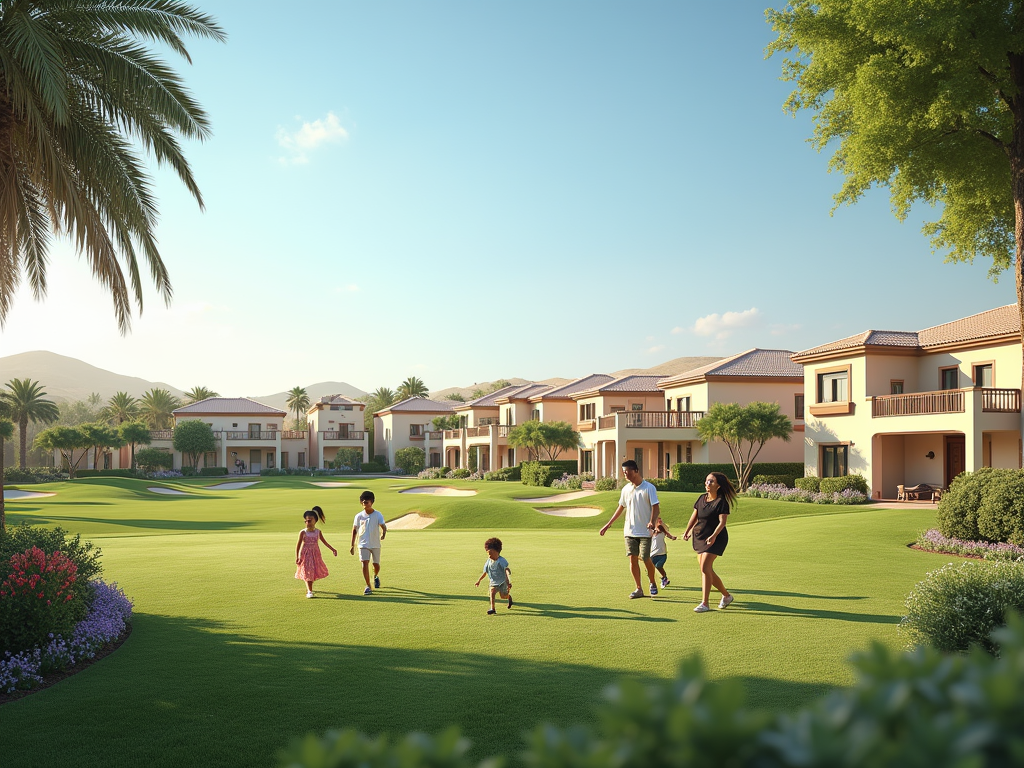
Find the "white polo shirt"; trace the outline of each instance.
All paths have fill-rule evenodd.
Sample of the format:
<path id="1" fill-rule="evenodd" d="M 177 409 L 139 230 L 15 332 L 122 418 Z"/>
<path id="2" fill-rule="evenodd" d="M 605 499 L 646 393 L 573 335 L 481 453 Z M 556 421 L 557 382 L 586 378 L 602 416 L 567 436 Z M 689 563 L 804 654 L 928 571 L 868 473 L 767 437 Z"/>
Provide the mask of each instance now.
<path id="1" fill-rule="evenodd" d="M 633 537 L 650 538 L 653 532 L 646 527 L 651 520 L 653 505 L 659 503 L 656 489 L 653 484 L 645 480 L 638 485 L 628 482 L 621 491 L 619 505 L 625 509 L 624 522 L 624 536 Z"/>

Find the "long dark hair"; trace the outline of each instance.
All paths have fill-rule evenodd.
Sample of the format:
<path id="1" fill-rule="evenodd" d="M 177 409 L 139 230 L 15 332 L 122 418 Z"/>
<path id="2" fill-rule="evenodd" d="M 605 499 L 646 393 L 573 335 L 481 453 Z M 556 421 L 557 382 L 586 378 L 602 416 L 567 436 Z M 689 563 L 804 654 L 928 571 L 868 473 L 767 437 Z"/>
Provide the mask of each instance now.
<path id="1" fill-rule="evenodd" d="M 320 522 L 325 523 L 325 516 L 323 510 L 319 506 L 315 506 L 310 510 L 306 511 L 303 515 L 304 519 L 308 516 L 312 516 L 320 521 Z"/>
<path id="2" fill-rule="evenodd" d="M 736 505 L 737 492 L 726 475 L 719 472 L 710 472 L 709 474 L 715 477 L 719 487 L 718 492 L 718 496 L 723 497 L 726 501 L 730 508 Z"/>

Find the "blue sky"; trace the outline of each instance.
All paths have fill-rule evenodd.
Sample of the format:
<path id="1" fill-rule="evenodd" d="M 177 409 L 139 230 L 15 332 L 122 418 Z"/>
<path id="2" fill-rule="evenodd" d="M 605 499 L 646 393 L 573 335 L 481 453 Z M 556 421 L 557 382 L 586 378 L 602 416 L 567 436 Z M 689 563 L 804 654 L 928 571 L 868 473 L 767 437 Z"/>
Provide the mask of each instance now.
<path id="1" fill-rule="evenodd" d="M 893 219 L 884 189 L 829 216 L 840 178 L 826 173 L 827 158 L 809 147 L 810 116 L 791 117 L 780 108 L 790 88 L 778 79 L 782 61 L 762 56 L 772 35 L 763 18 L 764 2 L 303 2 L 290 5 L 222 0 L 200 4 L 227 29 L 228 44 L 192 43 L 193 66 L 173 61 L 212 118 L 214 138 L 186 149 L 208 206 L 201 213 L 172 173 L 154 171 L 162 212 L 159 238 L 176 293 L 170 309 L 149 289 L 145 312 L 125 339 L 118 334 L 109 301 L 66 244 L 54 249 L 48 299 L 37 305 L 24 290 L 0 335 L 0 355 L 47 348 L 116 371 L 186 387 L 205 384 L 227 395 L 262 394 L 323 380 L 344 380 L 367 391 L 417 374 L 434 390 L 515 375 L 535 379 L 649 366 L 683 355 L 729 354 L 755 346 L 798 350 L 870 328 L 914 330 L 1015 301 L 1012 274 L 994 284 L 986 278 L 988 263 L 947 266 L 919 232 L 931 209 L 918 208 L 904 225 Z"/>

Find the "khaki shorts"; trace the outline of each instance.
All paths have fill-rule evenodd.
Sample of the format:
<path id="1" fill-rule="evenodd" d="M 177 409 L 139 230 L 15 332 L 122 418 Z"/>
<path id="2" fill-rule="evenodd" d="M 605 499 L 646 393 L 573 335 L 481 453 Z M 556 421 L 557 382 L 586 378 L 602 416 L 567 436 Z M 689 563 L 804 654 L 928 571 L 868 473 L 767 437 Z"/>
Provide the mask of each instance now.
<path id="1" fill-rule="evenodd" d="M 364 562 L 371 560 L 376 564 L 380 565 L 380 557 L 381 549 L 380 547 L 372 548 L 361 548 L 359 550 L 360 560 Z"/>
<path id="2" fill-rule="evenodd" d="M 643 560 L 650 560 L 651 543 L 652 539 L 649 537 L 635 537 L 625 536 L 625 542 L 626 554 L 629 556 L 637 556 Z"/>
<path id="3" fill-rule="evenodd" d="M 497 594 L 503 597 L 507 597 L 509 592 L 509 586 L 507 582 L 499 585 L 490 585 L 489 589 L 494 591 Z"/>

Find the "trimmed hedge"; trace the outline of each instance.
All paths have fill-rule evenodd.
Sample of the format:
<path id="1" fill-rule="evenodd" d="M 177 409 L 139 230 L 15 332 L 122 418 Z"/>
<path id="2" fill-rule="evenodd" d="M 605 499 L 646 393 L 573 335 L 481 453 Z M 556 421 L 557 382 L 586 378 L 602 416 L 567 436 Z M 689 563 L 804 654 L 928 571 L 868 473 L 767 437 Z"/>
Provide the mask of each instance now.
<path id="1" fill-rule="evenodd" d="M 794 487 L 816 493 L 820 491 L 820 486 L 821 478 L 814 476 L 809 476 L 807 477 L 796 477 L 794 483 Z"/>
<path id="2" fill-rule="evenodd" d="M 868 490 L 866 479 L 860 475 L 854 474 L 838 477 L 824 478 L 820 478 L 819 491 L 825 494 L 841 493 L 845 490 L 850 489 L 857 491 L 867 496 Z"/>
<path id="3" fill-rule="evenodd" d="M 361 473 L 383 474 L 389 472 L 387 461 L 381 462 L 376 461 L 377 456 L 373 462 L 364 462 L 361 466 Z"/>
<path id="4" fill-rule="evenodd" d="M 614 477 L 604 477 L 595 481 L 595 491 L 603 491 L 616 490 L 617 486 L 617 479 Z"/>
<path id="5" fill-rule="evenodd" d="M 54 468 L 46 467 L 32 467 L 24 468 L 10 467 L 4 469 L 4 484 L 28 484 L 61 481 L 69 479 L 69 474 Z"/>
<path id="6" fill-rule="evenodd" d="M 100 470 L 92 469 L 85 469 L 76 471 L 76 479 L 95 477 L 111 477 L 134 478 L 139 474 L 129 469 L 104 469 Z"/>
<path id="7" fill-rule="evenodd" d="M 795 482 L 797 478 L 791 475 L 759 475 L 752 476 L 751 484 L 783 485 L 788 488 L 795 488 Z"/>
<path id="8" fill-rule="evenodd" d="M 521 482 L 527 485 L 548 487 L 556 479 L 560 478 L 564 474 L 575 474 L 578 469 L 578 463 L 574 460 L 566 461 L 558 460 L 551 461 L 522 462 L 519 466 L 521 473 Z"/>
<path id="9" fill-rule="evenodd" d="M 735 485 L 736 479 L 734 475 L 735 471 L 731 463 L 712 463 L 700 464 L 694 463 L 688 464 L 673 464 L 671 470 L 673 480 L 681 482 L 681 490 L 692 492 L 698 492 L 704 490 L 704 481 L 710 472 L 719 472 L 726 475 Z M 802 477 L 806 469 L 802 462 L 778 463 L 758 463 L 753 464 L 751 475 L 781 475 L 793 477 Z"/>
<path id="10" fill-rule="evenodd" d="M 484 473 L 484 481 L 521 481 L 521 464 L 513 467 L 507 467 Z"/>
<path id="11" fill-rule="evenodd" d="M 670 478 L 644 478 L 648 481 L 660 492 L 664 491 L 669 492 L 675 492 L 683 490 L 680 482 Z"/>

